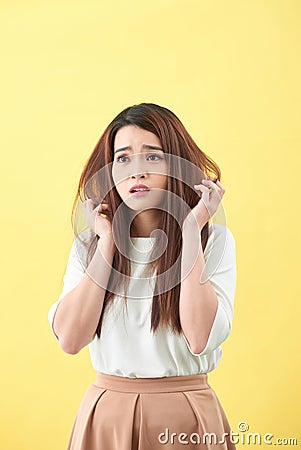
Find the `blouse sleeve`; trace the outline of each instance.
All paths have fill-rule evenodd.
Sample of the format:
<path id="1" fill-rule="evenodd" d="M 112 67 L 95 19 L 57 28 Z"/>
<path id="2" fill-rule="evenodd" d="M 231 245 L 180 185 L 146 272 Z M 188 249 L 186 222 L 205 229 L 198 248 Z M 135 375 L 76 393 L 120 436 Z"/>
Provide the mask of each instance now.
<path id="1" fill-rule="evenodd" d="M 63 277 L 63 288 L 61 293 L 58 299 L 50 308 L 48 312 L 48 319 L 52 332 L 58 341 L 58 336 L 55 334 L 53 326 L 54 318 L 60 302 L 64 296 L 79 284 L 85 272 L 84 261 L 79 250 L 80 247 L 78 238 L 74 238 L 69 255 L 66 268 L 65 273 Z"/>
<path id="2" fill-rule="evenodd" d="M 198 356 L 206 355 L 216 349 L 229 335 L 232 329 L 232 323 L 234 312 L 234 300 L 236 289 L 236 280 L 237 276 L 236 269 L 236 246 L 234 237 L 231 231 L 225 225 L 215 224 L 210 224 L 211 230 L 204 253 L 205 266 L 207 277 L 210 281 L 217 295 L 218 303 L 218 307 L 210 333 L 205 347 L 201 353 L 193 353 L 187 340 L 183 333 L 183 336 L 189 350 L 193 355 Z"/>

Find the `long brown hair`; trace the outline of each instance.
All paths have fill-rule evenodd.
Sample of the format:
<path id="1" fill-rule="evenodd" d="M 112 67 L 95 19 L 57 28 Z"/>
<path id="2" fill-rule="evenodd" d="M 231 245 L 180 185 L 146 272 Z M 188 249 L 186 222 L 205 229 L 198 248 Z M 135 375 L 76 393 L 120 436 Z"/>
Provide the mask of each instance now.
<path id="1" fill-rule="evenodd" d="M 112 178 L 112 171 L 106 167 L 111 168 L 113 162 L 114 144 L 115 136 L 118 130 L 125 126 L 134 125 L 153 133 L 159 138 L 165 153 L 177 156 L 174 163 L 168 178 L 168 191 L 180 197 L 191 210 L 199 202 L 200 197 L 196 190 L 190 187 L 201 182 L 202 177 L 200 173 L 217 177 L 221 180 L 221 172 L 217 164 L 197 146 L 177 116 L 167 108 L 151 103 L 141 103 L 126 108 L 117 115 L 107 127 L 101 136 L 85 165 L 81 174 L 72 210 L 71 223 L 75 230 L 74 212 L 79 199 L 83 201 L 90 197 L 99 198 L 102 191 L 108 192 L 97 204 L 105 200 L 109 205 L 109 211 L 105 211 L 111 223 L 117 209 L 120 215 L 114 230 L 114 237 L 117 243 L 125 241 L 124 236 L 125 224 L 130 226 L 130 220 L 129 209 L 122 200 L 114 185 Z M 181 270 L 182 236 L 181 227 L 188 210 L 184 211 L 177 216 L 178 220 L 164 210 L 160 216 L 160 223 L 159 228 L 165 232 L 169 243 L 161 257 L 156 258 L 156 245 L 151 256 L 149 266 L 157 271 L 156 284 L 152 301 L 151 320 L 151 329 L 154 333 L 158 327 L 170 326 L 173 332 L 180 334 L 182 330 L 180 322 L 179 309 Z M 124 284 L 124 300 L 126 305 L 126 298 L 131 272 L 131 261 L 118 250 L 118 245 L 113 260 L 111 273 L 104 299 L 103 307 L 96 331 L 97 336 L 100 337 L 102 322 L 106 308 L 114 301 L 114 292 L 120 280 L 119 274 L 129 277 Z M 94 234 L 89 242 L 87 255 L 86 266 L 90 262 L 96 249 L 99 236 Z M 204 251 L 208 238 L 209 222 L 201 230 L 201 243 Z M 170 267 L 174 268 L 169 275 L 164 277 L 158 275 L 166 273 Z M 170 200 L 169 211 L 173 210 L 173 195 Z M 94 177 L 99 171 L 103 174 L 100 178 Z M 189 186 L 181 180 L 189 179 Z M 188 166 L 181 161 L 186 161 L 192 164 Z M 191 167 L 195 167 L 199 170 L 194 171 Z M 92 178 L 94 183 L 88 183 Z M 112 187 L 109 191 L 108 186 Z"/>

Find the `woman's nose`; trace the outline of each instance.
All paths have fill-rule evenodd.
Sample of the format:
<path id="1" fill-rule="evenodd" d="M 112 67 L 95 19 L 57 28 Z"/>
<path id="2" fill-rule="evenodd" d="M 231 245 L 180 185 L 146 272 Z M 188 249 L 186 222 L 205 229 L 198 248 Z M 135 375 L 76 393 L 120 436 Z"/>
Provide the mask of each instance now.
<path id="1" fill-rule="evenodd" d="M 131 167 L 132 177 L 139 176 L 139 177 L 143 176 L 144 177 L 147 172 L 147 163 L 144 161 L 143 156 L 144 155 L 136 154 L 138 155 L 134 155 L 131 163 Z"/>

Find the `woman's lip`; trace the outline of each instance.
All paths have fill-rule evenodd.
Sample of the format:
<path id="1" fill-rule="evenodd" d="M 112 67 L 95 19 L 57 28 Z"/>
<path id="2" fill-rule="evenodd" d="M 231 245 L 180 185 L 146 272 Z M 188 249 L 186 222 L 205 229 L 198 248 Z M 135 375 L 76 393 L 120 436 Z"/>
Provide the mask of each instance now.
<path id="1" fill-rule="evenodd" d="M 130 192 L 131 195 L 140 196 L 146 195 L 146 194 L 150 192 L 150 190 L 144 190 L 146 191 L 142 191 Z"/>

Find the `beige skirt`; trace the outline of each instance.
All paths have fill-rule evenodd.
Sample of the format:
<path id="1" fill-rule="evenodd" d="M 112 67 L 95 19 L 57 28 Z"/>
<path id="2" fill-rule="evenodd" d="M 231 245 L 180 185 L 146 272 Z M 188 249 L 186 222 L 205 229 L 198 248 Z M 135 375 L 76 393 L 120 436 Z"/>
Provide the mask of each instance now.
<path id="1" fill-rule="evenodd" d="M 110 375 L 97 372 L 96 381 L 88 386 L 81 403 L 75 419 L 71 433 L 67 450 L 131 450 L 196 449 L 226 449 L 235 450 L 236 448 L 230 436 L 231 429 L 223 408 L 214 391 L 208 383 L 208 374 L 202 374 L 156 378 L 130 378 Z"/>

